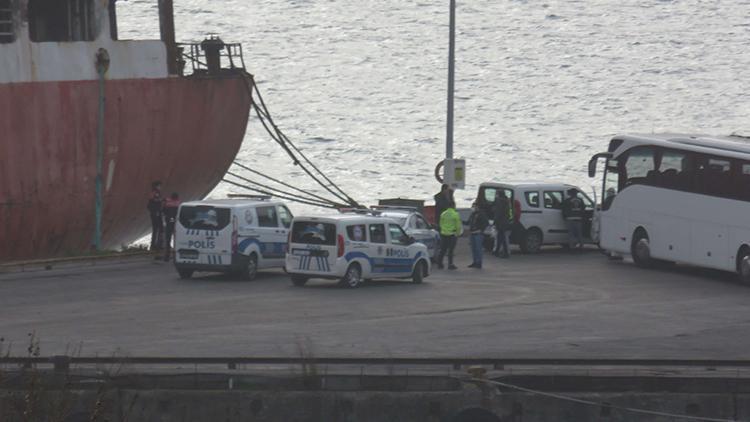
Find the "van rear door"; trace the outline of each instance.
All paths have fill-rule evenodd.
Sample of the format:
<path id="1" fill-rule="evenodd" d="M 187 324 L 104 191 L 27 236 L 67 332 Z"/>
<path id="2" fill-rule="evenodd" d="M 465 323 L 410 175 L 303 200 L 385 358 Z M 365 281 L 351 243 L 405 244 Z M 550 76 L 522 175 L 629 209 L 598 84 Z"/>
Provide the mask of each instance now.
<path id="1" fill-rule="evenodd" d="M 289 252 L 289 261 L 286 269 L 291 272 L 310 273 L 331 273 L 334 269 L 337 257 L 337 232 L 335 223 L 312 220 L 297 220 L 293 222 Z"/>
<path id="2" fill-rule="evenodd" d="M 232 236 L 231 210 L 227 208 L 216 207 L 208 205 L 183 205 L 178 216 L 178 226 L 175 241 L 176 258 L 178 262 L 222 266 L 231 266 Z"/>
<path id="3" fill-rule="evenodd" d="M 283 266 L 286 244 L 288 239 L 286 229 L 280 224 L 277 205 L 269 204 L 270 205 L 258 206 L 256 207 L 258 227 L 257 230 L 260 235 L 260 248 L 263 260 L 261 266 L 265 268 L 270 267 Z"/>

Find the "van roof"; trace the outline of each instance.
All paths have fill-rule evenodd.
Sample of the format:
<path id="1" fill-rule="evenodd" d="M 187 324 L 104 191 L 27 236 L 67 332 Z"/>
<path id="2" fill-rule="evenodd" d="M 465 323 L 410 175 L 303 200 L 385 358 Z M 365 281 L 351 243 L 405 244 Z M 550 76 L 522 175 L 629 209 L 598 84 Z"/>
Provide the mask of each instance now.
<path id="1" fill-rule="evenodd" d="M 210 199 L 208 200 L 191 201 L 181 204 L 184 206 L 208 206 L 230 208 L 242 207 L 258 205 L 276 205 L 283 204 L 283 201 L 273 200 L 249 199 Z"/>
<path id="2" fill-rule="evenodd" d="M 556 182 L 502 182 L 504 183 L 496 182 L 485 182 L 480 184 L 480 187 L 495 187 L 510 188 L 514 189 L 519 188 L 519 189 L 538 188 L 562 188 L 566 189 L 573 188 L 582 189 L 580 187 L 570 184 Z"/>
<path id="3" fill-rule="evenodd" d="M 353 221 L 376 222 L 381 222 L 385 220 L 393 221 L 386 217 L 369 215 L 359 214 L 333 214 L 335 215 L 309 216 L 295 216 L 293 221 L 308 221 L 329 222 L 333 223 L 341 221 L 348 222 Z"/>

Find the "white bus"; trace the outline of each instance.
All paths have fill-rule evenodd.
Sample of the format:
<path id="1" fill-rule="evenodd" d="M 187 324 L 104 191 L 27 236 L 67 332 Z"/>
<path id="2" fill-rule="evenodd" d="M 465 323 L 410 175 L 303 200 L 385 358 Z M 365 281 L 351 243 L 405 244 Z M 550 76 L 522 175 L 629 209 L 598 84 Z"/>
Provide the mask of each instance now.
<path id="1" fill-rule="evenodd" d="M 589 176 L 594 178 L 600 159 L 605 161 L 603 179 L 601 206 L 597 216 L 599 223 L 599 245 L 613 255 L 631 255 L 637 265 L 648 267 L 660 261 L 673 262 L 737 272 L 743 282 L 750 283 L 750 139 L 745 137 L 672 134 L 631 134 L 613 137 L 607 152 L 594 155 L 589 162 Z"/>

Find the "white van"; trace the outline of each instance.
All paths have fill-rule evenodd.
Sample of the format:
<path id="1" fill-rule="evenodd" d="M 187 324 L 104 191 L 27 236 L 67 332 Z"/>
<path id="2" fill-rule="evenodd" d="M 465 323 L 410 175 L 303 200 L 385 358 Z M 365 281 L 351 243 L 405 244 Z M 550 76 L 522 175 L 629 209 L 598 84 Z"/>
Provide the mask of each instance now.
<path id="1" fill-rule="evenodd" d="M 283 267 L 288 235 L 293 216 L 283 202 L 267 199 L 226 199 L 187 202 L 180 205 L 175 231 L 175 266 L 181 278 L 190 278 L 194 271 L 229 272 L 239 274 L 250 280 L 256 276 L 258 270 L 275 267 Z"/>
<path id="2" fill-rule="evenodd" d="M 430 261 L 427 247 L 408 236 L 396 221 L 383 217 L 358 214 L 344 214 L 325 217 L 296 217 L 293 222 L 285 268 L 290 275 L 294 285 L 302 286 L 311 278 L 339 279 L 342 286 L 354 288 L 359 286 L 364 280 L 375 279 L 411 278 L 414 283 L 419 283 L 430 274 Z"/>
<path id="3" fill-rule="evenodd" d="M 493 204 L 499 192 L 504 192 L 514 206 L 514 212 L 515 220 L 511 234 L 511 243 L 519 245 L 523 253 L 538 253 L 542 245 L 552 244 L 568 245 L 568 229 L 562 215 L 562 203 L 568 196 L 568 189 L 575 189 L 585 205 L 585 218 L 583 224 L 584 241 L 591 242 L 591 221 L 594 210 L 594 202 L 579 188 L 569 184 L 528 182 L 530 183 L 499 183 L 487 182 L 481 184 L 478 191 L 477 202 L 487 214 L 489 218 L 493 220 Z M 487 244 L 491 244 L 495 235 L 494 227 L 490 227 Z"/>

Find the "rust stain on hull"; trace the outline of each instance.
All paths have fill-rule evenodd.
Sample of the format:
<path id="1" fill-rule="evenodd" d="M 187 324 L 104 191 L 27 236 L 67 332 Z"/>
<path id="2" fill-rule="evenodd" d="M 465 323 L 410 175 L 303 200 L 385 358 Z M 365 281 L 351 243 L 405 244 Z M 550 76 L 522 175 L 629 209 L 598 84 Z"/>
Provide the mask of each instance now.
<path id="1" fill-rule="evenodd" d="M 215 79 L 181 78 L 119 80 L 106 81 L 106 94 L 104 176 L 109 188 L 104 194 L 103 247 L 113 248 L 130 242 L 147 233 L 150 223 L 146 210 L 146 200 L 151 180 L 162 180 L 165 192 L 178 191 L 185 200 L 201 198 L 210 192 L 222 178 L 240 148 L 247 125 L 251 101 L 241 76 Z M 89 249 L 93 238 L 98 89 L 96 80 L 59 82 L 0 84 L 0 261 L 60 255 Z"/>

